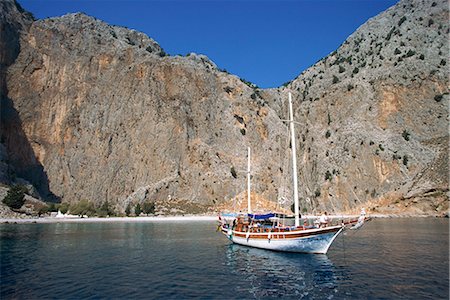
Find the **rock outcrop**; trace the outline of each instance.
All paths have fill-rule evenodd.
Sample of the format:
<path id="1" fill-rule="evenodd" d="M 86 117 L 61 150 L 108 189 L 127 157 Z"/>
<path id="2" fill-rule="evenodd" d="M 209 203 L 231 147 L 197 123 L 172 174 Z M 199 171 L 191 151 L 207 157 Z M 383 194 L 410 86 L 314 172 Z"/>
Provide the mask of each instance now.
<path id="1" fill-rule="evenodd" d="M 7 72 L 2 89 L 2 141 L 6 148 L 8 163 L 17 175 L 33 183 L 44 198 L 56 196 L 69 203 L 85 199 L 100 203 L 107 200 L 123 211 L 128 204 L 152 200 L 158 203 L 192 203 L 206 210 L 231 199 L 245 190 L 246 146 L 252 147 L 253 186 L 259 197 L 273 201 L 291 194 L 290 184 L 289 141 L 285 123 L 287 91 L 294 92 L 297 121 L 303 125 L 298 128 L 300 187 L 302 206 L 309 211 L 320 209 L 341 212 L 369 205 L 374 209 L 402 210 L 406 204 L 424 213 L 439 213 L 448 207 L 448 93 L 447 74 L 448 7 L 445 1 L 403 1 L 363 25 L 337 50 L 304 72 L 285 88 L 261 90 L 219 69 L 204 55 L 168 56 L 156 42 L 140 32 L 110 25 L 81 13 L 34 21 L 10 1 L 4 2 L 0 15 L 3 29 L 11 24 L 20 43 L 12 59 L 2 63 Z M 0 49 L 4 54 L 12 41 L 1 36 Z"/>

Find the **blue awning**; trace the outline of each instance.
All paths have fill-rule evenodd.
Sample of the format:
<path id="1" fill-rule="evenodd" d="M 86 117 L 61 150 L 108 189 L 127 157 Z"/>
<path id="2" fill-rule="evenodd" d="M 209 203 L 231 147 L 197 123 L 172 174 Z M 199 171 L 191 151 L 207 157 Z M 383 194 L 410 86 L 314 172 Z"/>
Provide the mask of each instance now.
<path id="1" fill-rule="evenodd" d="M 271 213 L 267 214 L 248 214 L 249 217 L 253 219 L 260 220 L 271 219 L 269 218 L 275 217 L 275 214 L 274 213 Z"/>

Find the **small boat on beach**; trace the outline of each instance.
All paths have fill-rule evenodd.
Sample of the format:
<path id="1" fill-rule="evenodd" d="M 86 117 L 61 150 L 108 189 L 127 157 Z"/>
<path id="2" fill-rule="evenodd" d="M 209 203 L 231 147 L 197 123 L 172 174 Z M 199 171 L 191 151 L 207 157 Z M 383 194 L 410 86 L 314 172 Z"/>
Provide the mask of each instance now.
<path id="1" fill-rule="evenodd" d="M 271 212 L 262 214 L 253 214 L 251 209 L 250 186 L 250 147 L 248 151 L 247 186 L 248 204 L 247 213 L 223 213 L 219 214 L 219 229 L 228 239 L 234 243 L 247 246 L 277 251 L 325 254 L 338 235 L 343 231 L 350 228 L 356 229 L 361 227 L 368 220 L 363 209 L 359 218 L 346 221 L 329 222 L 327 215 L 322 215 L 319 221 L 309 224 L 306 219 L 301 226 L 300 224 L 297 173 L 295 137 L 291 93 L 289 93 L 289 111 L 290 117 L 289 121 L 290 125 L 293 173 L 294 211 L 293 224 L 288 216 Z"/>

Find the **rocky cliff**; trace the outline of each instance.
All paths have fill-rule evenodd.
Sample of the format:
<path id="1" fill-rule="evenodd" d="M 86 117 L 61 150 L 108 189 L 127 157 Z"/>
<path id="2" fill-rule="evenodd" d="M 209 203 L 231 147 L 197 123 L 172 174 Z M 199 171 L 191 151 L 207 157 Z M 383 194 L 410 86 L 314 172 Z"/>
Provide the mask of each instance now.
<path id="1" fill-rule="evenodd" d="M 307 200 L 304 206 L 324 206 L 333 211 L 349 210 L 353 206 L 369 206 L 374 211 L 386 212 L 407 211 L 418 213 L 425 211 L 441 212 L 448 209 L 448 60 L 448 3 L 444 1 L 400 1 L 398 4 L 365 23 L 343 43 L 341 47 L 304 72 L 286 87 L 297 92 L 297 118 L 304 126 L 298 134 L 301 141 L 300 168 L 303 198 Z"/>
<path id="2" fill-rule="evenodd" d="M 145 200 L 198 202 L 204 207 L 211 207 L 216 203 L 233 197 L 245 188 L 246 146 L 252 146 L 254 156 L 253 166 L 261 178 L 257 186 L 263 195 L 275 201 L 277 184 L 270 179 L 278 172 L 280 163 L 272 144 L 273 139 L 285 134 L 284 127 L 277 114 L 265 104 L 266 93 L 248 86 L 235 76 L 222 72 L 205 56 L 192 54 L 187 57 L 167 57 L 156 42 L 139 32 L 109 25 L 83 14 L 70 14 L 59 18 L 40 20 L 32 23 L 27 33 L 21 35 L 21 50 L 13 65 L 8 70 L 8 96 L 12 101 L 21 121 L 21 128 L 37 161 L 43 165 L 51 192 L 69 202 L 85 199 L 100 202 L 107 200 L 123 208 L 131 201 L 135 202 Z M 18 129 L 10 128 L 4 134 L 8 151 L 19 175 L 28 178 L 34 173 L 30 162 L 18 155 Z"/>
<path id="3" fill-rule="evenodd" d="M 43 198 L 57 196 L 68 203 L 86 199 L 100 203 L 107 200 L 123 211 L 127 204 L 153 200 L 160 205 L 177 203 L 182 208 L 191 207 L 191 211 L 201 212 L 234 198 L 245 190 L 246 146 L 252 147 L 253 187 L 258 196 L 273 201 L 290 194 L 290 165 L 287 159 L 289 144 L 286 125 L 282 121 L 287 116 L 286 101 L 288 90 L 294 93 L 297 120 L 303 125 L 298 127 L 300 187 L 303 208 L 307 210 L 326 209 L 333 211 L 347 211 L 368 205 L 376 211 L 402 211 L 407 206 L 417 213 L 439 213 L 448 207 L 448 99 L 447 68 L 448 10 L 446 1 L 403 1 L 360 27 L 339 49 L 304 72 L 287 86 L 279 89 L 261 90 L 219 69 L 204 55 L 167 56 L 156 42 L 140 32 L 110 25 L 83 14 L 71 14 L 60 17 L 34 21 L 12 2 L 6 0 L 1 11 L 2 29 L 11 27 L 18 44 L 12 60 L 2 64 L 7 71 L 2 90 L 2 139 L 8 159 L 3 161 L 16 175 L 34 183 Z M 0 42 L 2 53 L 11 48 L 11 40 L 2 35 Z"/>

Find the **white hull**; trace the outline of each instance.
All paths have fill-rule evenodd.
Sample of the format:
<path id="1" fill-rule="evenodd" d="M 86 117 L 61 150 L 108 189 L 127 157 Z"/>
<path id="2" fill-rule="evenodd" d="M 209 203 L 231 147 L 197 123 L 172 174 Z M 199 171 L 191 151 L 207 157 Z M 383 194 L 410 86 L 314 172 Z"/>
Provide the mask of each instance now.
<path id="1" fill-rule="evenodd" d="M 317 230 L 317 234 L 313 234 L 308 236 L 292 238 L 287 237 L 285 238 L 255 238 L 249 237 L 249 238 L 232 235 L 227 237 L 233 242 L 241 245 L 277 251 L 291 252 L 310 253 L 326 254 L 334 239 L 340 234 L 344 227 L 341 227 L 337 232 L 320 233 L 320 230 Z"/>

